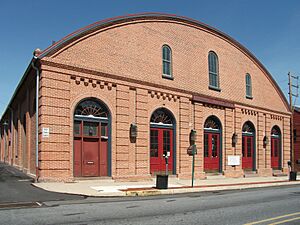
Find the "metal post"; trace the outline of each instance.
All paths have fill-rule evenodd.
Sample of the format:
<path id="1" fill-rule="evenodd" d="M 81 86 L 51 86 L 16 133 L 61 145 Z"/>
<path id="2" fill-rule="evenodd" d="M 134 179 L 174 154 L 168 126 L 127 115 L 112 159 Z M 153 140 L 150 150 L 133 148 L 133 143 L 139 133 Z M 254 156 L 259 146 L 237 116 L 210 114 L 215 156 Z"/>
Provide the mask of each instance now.
<path id="1" fill-rule="evenodd" d="M 195 154 L 193 154 L 192 167 L 192 188 L 194 185 L 194 170 L 195 158 Z"/>
<path id="2" fill-rule="evenodd" d="M 166 156 L 166 174 L 168 177 L 168 156 Z"/>

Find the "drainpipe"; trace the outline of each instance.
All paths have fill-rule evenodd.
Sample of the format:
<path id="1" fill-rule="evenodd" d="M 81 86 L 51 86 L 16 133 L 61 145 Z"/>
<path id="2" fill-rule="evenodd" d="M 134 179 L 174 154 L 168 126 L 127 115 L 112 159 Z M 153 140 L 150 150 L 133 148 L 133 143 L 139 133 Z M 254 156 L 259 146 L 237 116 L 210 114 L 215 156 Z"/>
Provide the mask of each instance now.
<path id="1" fill-rule="evenodd" d="M 13 147 L 15 147 L 14 142 L 14 136 L 13 121 L 13 109 L 11 107 L 7 107 L 10 109 L 11 113 L 10 129 L 11 133 L 10 142 L 9 141 L 11 149 L 10 155 L 11 161 L 11 165 L 13 165 Z"/>
<path id="2" fill-rule="evenodd" d="M 37 54 L 41 51 L 38 49 L 37 48 L 34 52 L 33 60 L 31 64 L 32 67 L 35 71 L 36 69 L 36 182 L 38 182 L 39 176 L 39 145 L 38 147 L 39 141 L 39 86 L 40 72 L 39 68 L 35 66 L 35 63 L 38 59 Z"/>

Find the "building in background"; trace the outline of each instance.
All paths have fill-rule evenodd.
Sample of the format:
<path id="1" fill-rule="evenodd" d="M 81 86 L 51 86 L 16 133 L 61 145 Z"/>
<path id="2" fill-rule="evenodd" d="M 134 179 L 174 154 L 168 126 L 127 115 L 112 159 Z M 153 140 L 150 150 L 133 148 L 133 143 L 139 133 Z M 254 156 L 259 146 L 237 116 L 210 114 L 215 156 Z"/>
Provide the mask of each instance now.
<path id="1" fill-rule="evenodd" d="M 294 159 L 296 163 L 295 164 L 295 171 L 300 172 L 300 108 L 295 106 L 293 114 L 294 130 Z"/>
<path id="2" fill-rule="evenodd" d="M 229 177 L 239 177 L 254 173 L 260 176 L 270 176 L 275 173 L 288 173 L 287 163 L 290 159 L 290 125 L 291 113 L 285 97 L 272 77 L 262 64 L 244 47 L 232 38 L 216 29 L 197 21 L 180 16 L 161 14 L 140 14 L 109 19 L 94 23 L 71 34 L 42 51 L 36 50 L 33 58 L 15 92 L 1 120 L 1 160 L 14 165 L 42 180 L 72 180 L 78 177 L 109 177 L 128 180 L 147 179 L 156 174 L 165 171 L 165 161 L 162 155 L 169 155 L 169 172 L 180 178 L 187 178 L 191 176 L 192 157 L 187 154 L 189 143 L 189 134 L 192 129 L 197 131 L 196 143 L 198 151 L 195 164 L 195 178 L 204 178 L 213 174 L 219 174 Z"/>

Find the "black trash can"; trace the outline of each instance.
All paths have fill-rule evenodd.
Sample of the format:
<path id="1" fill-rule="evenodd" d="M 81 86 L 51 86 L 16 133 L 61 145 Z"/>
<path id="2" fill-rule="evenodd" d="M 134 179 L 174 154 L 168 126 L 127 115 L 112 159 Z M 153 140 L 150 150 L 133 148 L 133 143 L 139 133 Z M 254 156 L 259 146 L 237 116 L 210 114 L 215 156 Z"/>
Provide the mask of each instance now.
<path id="1" fill-rule="evenodd" d="M 293 171 L 290 171 L 290 173 L 289 180 L 292 181 L 296 181 L 297 179 L 297 172 Z"/>
<path id="2" fill-rule="evenodd" d="M 156 188 L 159 189 L 168 189 L 168 175 L 157 175 L 156 180 Z"/>

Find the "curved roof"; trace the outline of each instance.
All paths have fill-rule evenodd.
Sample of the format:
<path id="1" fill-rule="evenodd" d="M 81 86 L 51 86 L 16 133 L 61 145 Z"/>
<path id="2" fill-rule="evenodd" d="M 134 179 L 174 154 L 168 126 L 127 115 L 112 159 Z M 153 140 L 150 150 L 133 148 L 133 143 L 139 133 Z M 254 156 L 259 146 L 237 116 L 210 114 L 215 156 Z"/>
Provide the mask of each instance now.
<path id="1" fill-rule="evenodd" d="M 208 25 L 193 19 L 181 16 L 171 14 L 153 13 L 144 13 L 140 14 L 133 14 L 111 18 L 99 21 L 82 28 L 68 35 L 44 50 L 36 58 L 41 59 L 44 57 L 49 56 L 54 53 L 58 51 L 70 43 L 79 38 L 97 30 L 107 27 L 119 24 L 130 22 L 140 21 L 147 20 L 167 20 L 175 22 L 178 22 L 192 26 L 198 27 L 214 34 L 225 40 L 236 47 L 245 54 L 257 64 L 258 66 L 264 73 L 278 92 L 285 104 L 288 111 L 290 110 L 289 105 L 284 95 L 276 82 L 271 75 L 263 65 L 249 50 L 234 39 L 228 35 Z"/>

